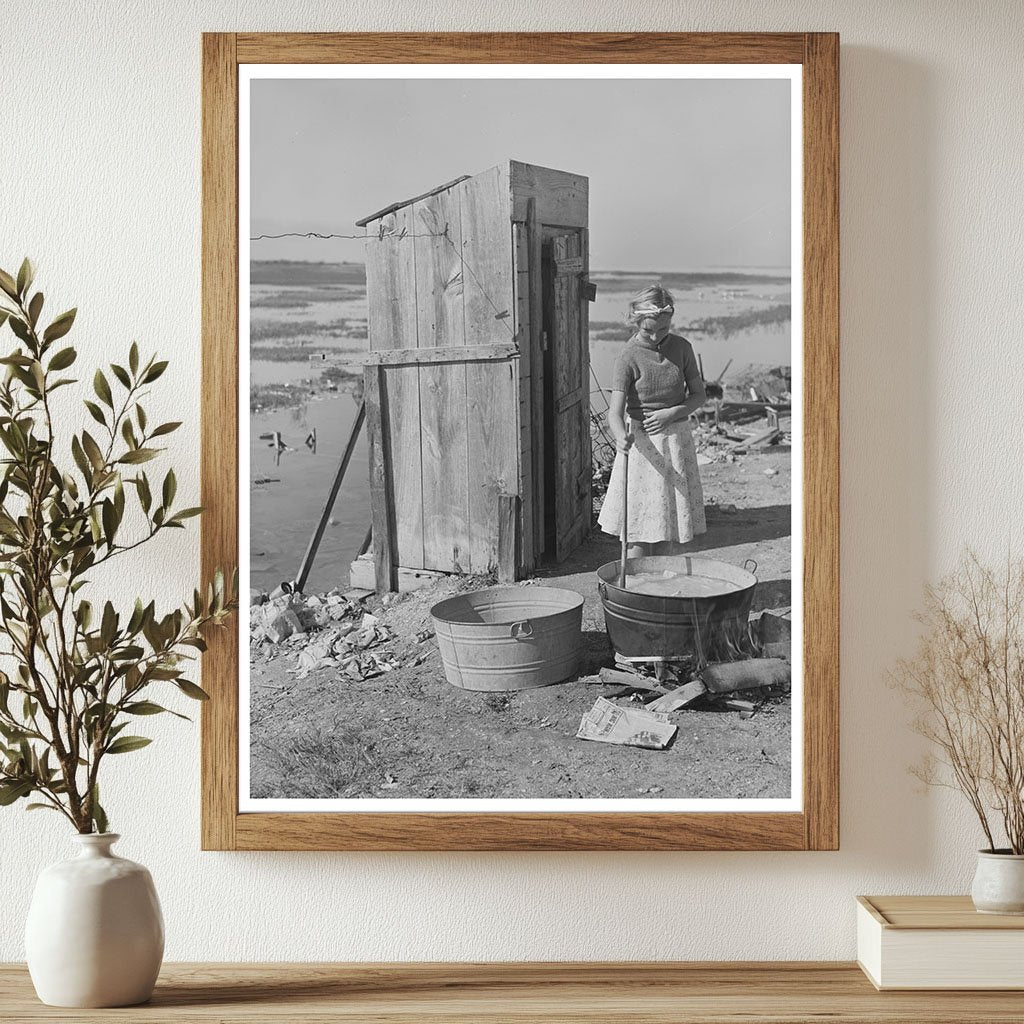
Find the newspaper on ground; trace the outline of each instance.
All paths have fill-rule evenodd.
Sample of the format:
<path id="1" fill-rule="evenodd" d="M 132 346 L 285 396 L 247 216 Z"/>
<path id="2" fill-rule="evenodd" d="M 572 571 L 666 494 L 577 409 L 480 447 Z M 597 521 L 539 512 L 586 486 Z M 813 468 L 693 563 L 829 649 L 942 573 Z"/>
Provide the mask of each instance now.
<path id="1" fill-rule="evenodd" d="M 621 745 L 629 745 L 653 749 L 662 749 L 671 741 L 677 730 L 677 726 L 669 721 L 668 715 L 634 708 L 623 708 L 599 696 L 593 707 L 582 717 L 577 738 Z"/>

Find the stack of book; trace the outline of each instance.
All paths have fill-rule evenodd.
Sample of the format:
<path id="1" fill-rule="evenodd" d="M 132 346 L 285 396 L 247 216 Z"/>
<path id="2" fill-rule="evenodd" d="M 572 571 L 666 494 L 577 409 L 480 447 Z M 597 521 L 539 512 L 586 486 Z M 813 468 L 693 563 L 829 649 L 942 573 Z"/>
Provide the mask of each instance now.
<path id="1" fill-rule="evenodd" d="M 978 914 L 969 896 L 868 896 L 858 897 L 857 920 L 858 962 L 877 989 L 1024 989 L 1024 916 Z"/>

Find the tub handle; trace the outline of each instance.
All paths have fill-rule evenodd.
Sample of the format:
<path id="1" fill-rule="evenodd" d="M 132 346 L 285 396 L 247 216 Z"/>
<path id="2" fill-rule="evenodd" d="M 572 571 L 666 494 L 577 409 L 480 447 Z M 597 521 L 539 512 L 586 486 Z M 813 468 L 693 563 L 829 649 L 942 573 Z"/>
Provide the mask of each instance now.
<path id="1" fill-rule="evenodd" d="M 523 620 L 512 623 L 510 629 L 510 637 L 517 640 L 531 638 L 534 632 L 532 624 L 529 620 Z"/>
<path id="2" fill-rule="evenodd" d="M 757 561 L 749 557 L 744 563 L 743 568 L 752 574 L 756 574 L 757 565 Z"/>
<path id="3" fill-rule="evenodd" d="M 607 584 L 603 581 L 599 581 L 598 585 L 598 589 L 599 595 L 603 600 L 607 600 Z"/>

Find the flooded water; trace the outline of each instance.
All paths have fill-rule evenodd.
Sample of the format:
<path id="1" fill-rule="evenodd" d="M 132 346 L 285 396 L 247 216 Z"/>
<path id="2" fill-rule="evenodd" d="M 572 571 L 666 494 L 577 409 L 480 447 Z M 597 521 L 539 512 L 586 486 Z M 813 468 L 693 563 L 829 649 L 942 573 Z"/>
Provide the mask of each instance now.
<path id="1" fill-rule="evenodd" d="M 251 415 L 250 474 L 251 489 L 250 548 L 252 586 L 268 589 L 294 579 L 325 502 L 356 413 L 355 400 L 343 389 L 331 392 L 319 378 L 325 366 L 310 362 L 310 354 L 323 353 L 358 369 L 359 353 L 367 348 L 365 284 L 361 265 L 253 262 L 250 292 L 251 344 L 250 392 L 259 411 Z M 748 365 L 791 366 L 790 287 L 787 272 L 753 270 L 664 273 L 658 276 L 676 298 L 672 330 L 688 338 L 702 361 L 706 380 Z M 307 591 L 348 585 L 349 564 L 362 545 L 370 520 L 366 433 L 359 442 L 316 558 Z M 624 322 L 629 297 L 655 275 L 593 271 L 598 297 L 589 307 L 591 364 L 598 383 L 592 397 L 595 408 L 603 411 L 616 357 L 632 331 Z M 291 385 L 302 404 L 294 408 L 292 396 L 279 409 L 266 395 L 276 385 Z M 275 441 L 259 438 L 278 431 L 286 448 L 278 453 Z M 316 452 L 304 443 L 315 428 Z"/>
<path id="2" fill-rule="evenodd" d="M 251 419 L 250 460 L 250 561 L 252 586 L 267 590 L 295 578 L 309 541 L 323 509 L 357 410 L 351 395 L 343 394 L 308 402 L 302 407 L 254 415 Z M 306 589 L 310 592 L 348 586 L 349 563 L 356 556 L 370 523 L 367 447 L 365 431 L 359 440 L 338 499 L 320 545 Z M 288 449 L 278 453 L 273 442 L 259 437 L 278 430 Z M 315 453 L 303 442 L 315 427 L 318 438 Z"/>

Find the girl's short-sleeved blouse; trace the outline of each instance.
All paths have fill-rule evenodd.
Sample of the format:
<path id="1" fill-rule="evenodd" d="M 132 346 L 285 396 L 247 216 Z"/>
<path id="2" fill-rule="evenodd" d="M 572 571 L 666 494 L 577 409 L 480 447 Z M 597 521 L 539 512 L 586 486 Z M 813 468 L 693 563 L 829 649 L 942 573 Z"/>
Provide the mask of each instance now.
<path id="1" fill-rule="evenodd" d="M 703 390 L 703 384 L 695 354 L 691 345 L 684 337 L 669 333 L 658 346 L 647 346 L 634 335 L 627 341 L 615 364 L 611 388 L 625 392 L 627 413 L 632 418 L 641 420 L 646 412 L 680 405 L 692 394 Z"/>

